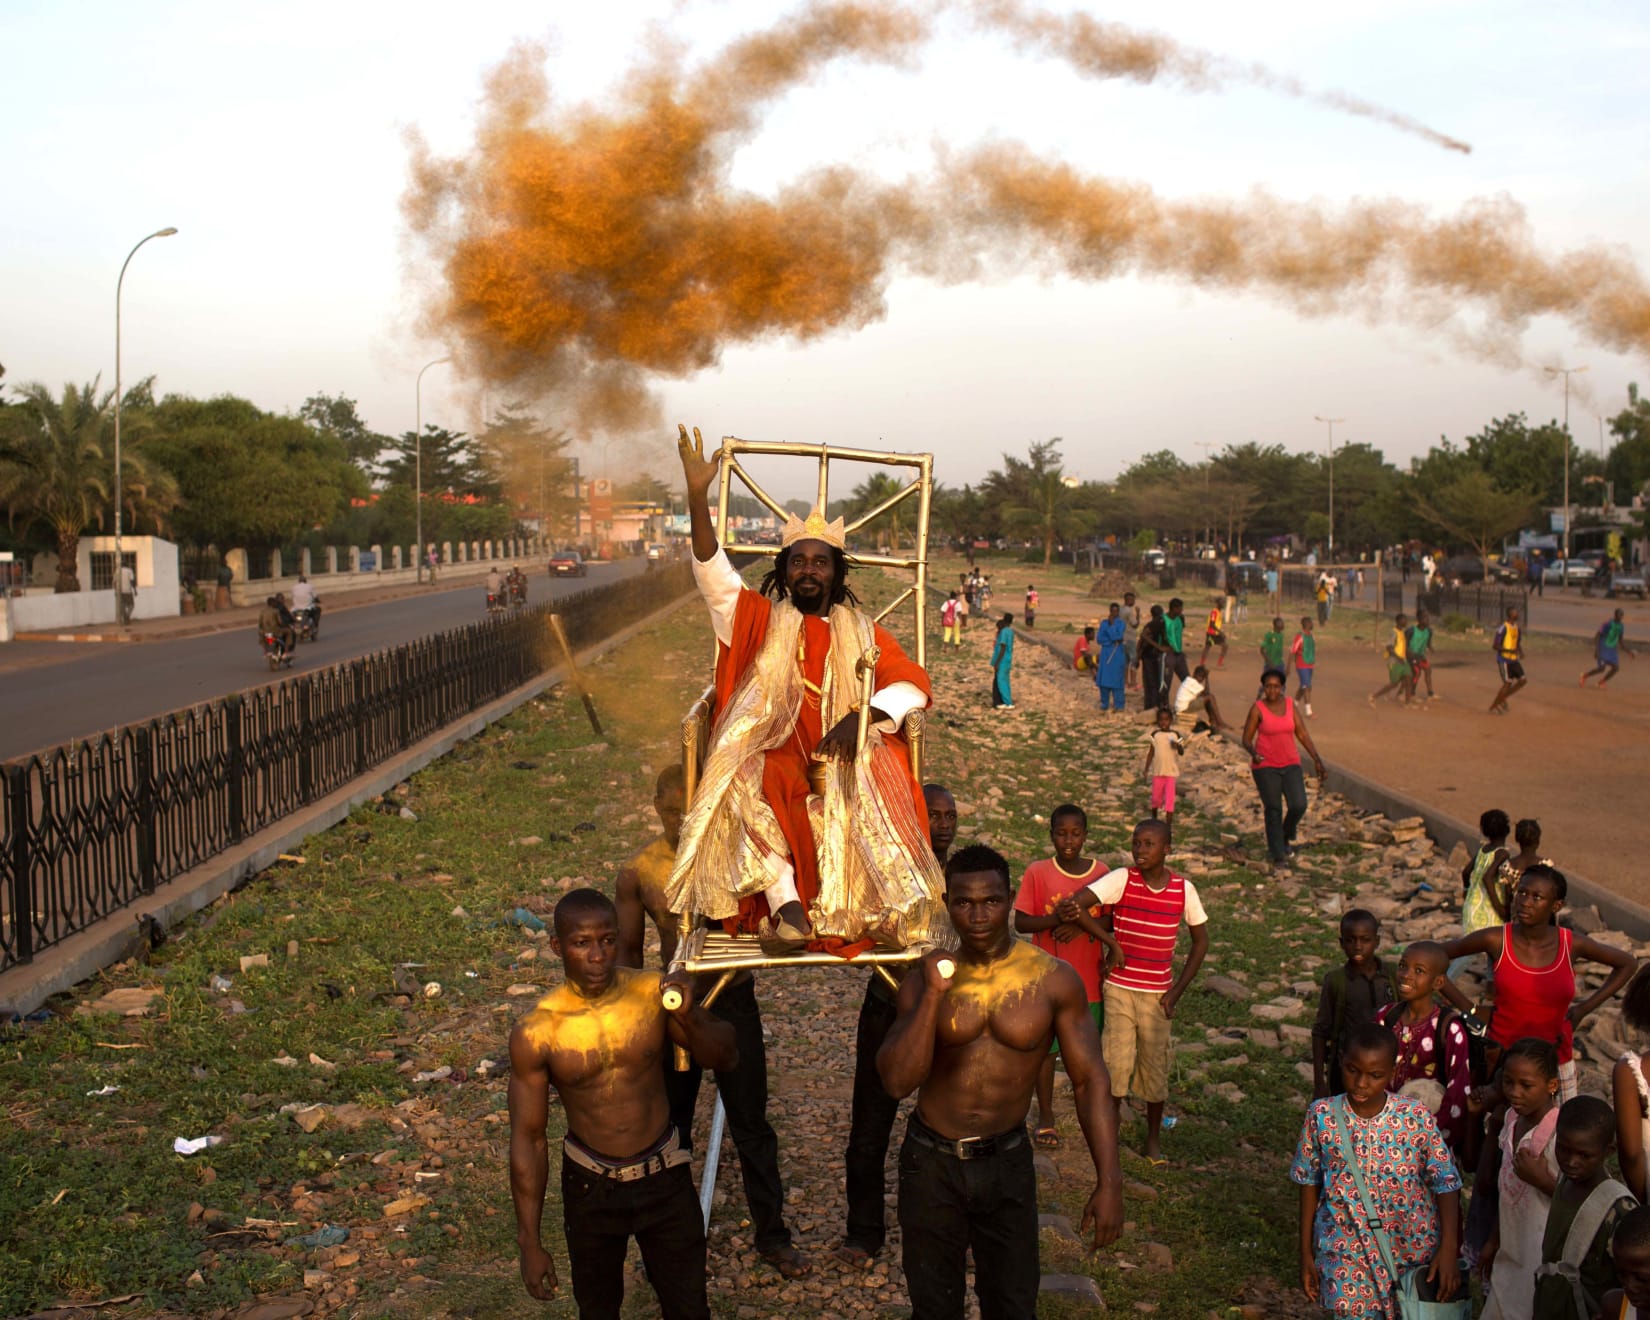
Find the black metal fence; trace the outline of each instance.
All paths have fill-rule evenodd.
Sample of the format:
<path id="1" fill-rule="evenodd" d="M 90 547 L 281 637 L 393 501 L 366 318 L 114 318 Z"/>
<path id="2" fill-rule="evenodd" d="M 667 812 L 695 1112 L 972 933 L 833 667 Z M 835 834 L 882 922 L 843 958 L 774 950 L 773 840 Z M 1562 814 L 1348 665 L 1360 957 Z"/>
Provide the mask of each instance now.
<path id="1" fill-rule="evenodd" d="M 1420 577 L 1412 577 L 1407 584 L 1394 574 L 1389 574 L 1383 586 L 1382 610 L 1390 616 L 1402 611 L 1413 614 L 1418 607 L 1426 608 L 1436 624 L 1451 614 L 1463 616 L 1480 628 L 1492 629 L 1505 619 L 1507 609 L 1517 607 L 1520 613 L 1520 622 L 1526 628 L 1531 625 L 1531 597 L 1526 591 L 1514 588 L 1476 585 L 1455 587 L 1439 585 L 1430 591 L 1425 590 Z"/>
<path id="2" fill-rule="evenodd" d="M 0 971 L 31 957 L 337 789 L 374 766 L 554 666 L 545 606 L 435 635 L 349 662 L 163 716 L 6 764 L 0 806 Z M 574 647 L 599 640 L 692 589 L 691 569 L 677 564 L 554 601 Z"/>

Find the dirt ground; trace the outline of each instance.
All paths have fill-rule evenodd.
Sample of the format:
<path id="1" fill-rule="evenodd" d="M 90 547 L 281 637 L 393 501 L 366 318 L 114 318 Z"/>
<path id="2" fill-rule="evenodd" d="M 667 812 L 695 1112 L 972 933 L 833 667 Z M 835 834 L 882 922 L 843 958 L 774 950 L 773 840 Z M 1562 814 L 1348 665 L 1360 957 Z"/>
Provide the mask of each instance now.
<path id="1" fill-rule="evenodd" d="M 1515 820 L 1532 816 L 1543 825 L 1543 849 L 1556 863 L 1621 896 L 1650 905 L 1650 876 L 1630 863 L 1647 837 L 1646 821 L 1632 804 L 1650 773 L 1650 638 L 1639 632 L 1646 654 L 1622 660 L 1622 670 L 1605 690 L 1578 688 L 1578 674 L 1593 665 L 1589 641 L 1536 637 L 1526 645 L 1529 685 L 1512 699 L 1509 717 L 1486 714 L 1499 683 L 1485 634 L 1440 639 L 1434 666 L 1435 701 L 1407 709 L 1386 702 L 1372 710 L 1365 699 L 1386 680 L 1372 615 L 1342 611 L 1319 636 L 1312 733 L 1325 759 L 1405 792 L 1470 824 L 1486 809 L 1499 806 Z M 1088 580 L 1056 566 L 1047 573 L 1017 565 L 992 572 L 997 583 L 1015 582 L 1014 592 L 999 591 L 992 608 L 1021 614 L 1022 577 L 1037 584 L 1040 600 L 1037 630 L 1074 640 L 1065 625 L 1079 629 L 1103 611 L 1105 603 L 1086 599 Z M 1226 668 L 1214 672 L 1214 689 L 1228 720 L 1241 719 L 1248 706 L 1248 676 L 1259 672 L 1258 642 L 1269 623 L 1251 608 L 1248 619 L 1233 626 Z M 1199 588 L 1180 591 L 1186 603 L 1189 661 L 1197 663 L 1208 600 Z M 1143 604 L 1166 603 L 1168 593 L 1142 587 Z M 1601 623 L 1614 603 L 1594 602 Z M 1298 617 L 1289 616 L 1289 636 L 1298 630 Z"/>

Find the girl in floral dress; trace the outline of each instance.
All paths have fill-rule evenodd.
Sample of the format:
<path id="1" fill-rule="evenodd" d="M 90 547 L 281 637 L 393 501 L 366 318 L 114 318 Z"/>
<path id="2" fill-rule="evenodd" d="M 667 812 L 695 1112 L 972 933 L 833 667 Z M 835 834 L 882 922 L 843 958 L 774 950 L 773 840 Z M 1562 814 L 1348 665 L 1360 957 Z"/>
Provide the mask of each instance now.
<path id="1" fill-rule="evenodd" d="M 1346 1156 L 1345 1133 L 1399 1273 L 1430 1263 L 1427 1275 L 1441 1301 L 1453 1298 L 1461 1285 L 1458 1268 L 1460 1175 L 1431 1114 L 1422 1102 L 1389 1094 L 1386 1088 L 1397 1061 L 1398 1043 L 1391 1030 L 1372 1022 L 1352 1029 L 1341 1062 L 1346 1094 L 1312 1102 L 1289 1175 L 1300 1187 L 1301 1285 L 1304 1293 L 1340 1320 L 1395 1320 L 1394 1281 L 1372 1230 L 1368 1211 Z"/>

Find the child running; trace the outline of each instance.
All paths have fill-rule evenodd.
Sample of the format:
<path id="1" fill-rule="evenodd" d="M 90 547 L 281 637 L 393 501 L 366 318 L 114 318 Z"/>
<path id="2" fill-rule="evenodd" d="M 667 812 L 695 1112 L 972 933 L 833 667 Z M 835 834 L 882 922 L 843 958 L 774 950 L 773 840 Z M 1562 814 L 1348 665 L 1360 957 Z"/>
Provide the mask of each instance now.
<path id="1" fill-rule="evenodd" d="M 1220 653 L 1217 668 L 1224 667 L 1229 645 L 1223 618 L 1223 598 L 1217 597 L 1213 599 L 1207 618 L 1204 648 L 1200 663 L 1206 666 L 1210 650 L 1218 646 Z"/>
<path id="2" fill-rule="evenodd" d="M 1448 962 L 1442 945 L 1432 941 L 1414 941 L 1402 952 L 1397 969 L 1398 1002 L 1383 1010 L 1380 1020 L 1397 1038 L 1400 1049 L 1388 1089 L 1423 1100 L 1452 1151 L 1460 1151 L 1467 1134 L 1468 1093 L 1471 1085 L 1468 1037 L 1460 1014 L 1435 1000 L 1444 982 Z"/>
<path id="3" fill-rule="evenodd" d="M 1091 1015 L 1098 1030 L 1102 1024 L 1104 983 L 1108 969 L 1116 971 L 1126 967 L 1125 954 L 1110 930 L 1085 906 L 1068 919 L 1056 914 L 1060 901 L 1101 875 L 1100 862 L 1083 854 L 1087 836 L 1087 814 L 1074 803 L 1056 807 L 1050 818 L 1050 836 L 1056 855 L 1032 863 L 1022 877 L 1015 903 L 1015 928 L 1045 952 L 1072 965 L 1083 981 Z M 1056 1039 L 1041 1064 L 1036 1086 L 1038 1110 L 1033 1138 L 1038 1146 L 1054 1147 L 1060 1144 L 1053 1111 L 1054 1062 L 1060 1050 Z"/>
<path id="4" fill-rule="evenodd" d="M 1375 954 L 1379 940 L 1379 923 L 1372 913 L 1363 908 L 1346 911 L 1340 922 L 1339 943 L 1347 961 L 1326 974 L 1321 987 L 1318 1010 L 1312 1030 L 1314 1085 L 1314 1099 L 1335 1095 L 1340 1079 L 1340 1052 L 1353 1027 L 1378 1021 L 1381 1015 L 1397 998 L 1394 975 Z"/>
<path id="5" fill-rule="evenodd" d="M 1619 657 L 1622 652 L 1634 658 L 1636 654 L 1624 642 L 1624 610 L 1617 608 L 1610 619 L 1600 626 L 1594 638 L 1594 656 L 1596 663 L 1594 668 L 1581 674 L 1580 685 L 1584 689 L 1589 678 L 1602 674 L 1596 686 L 1601 689 L 1619 672 Z"/>
<path id="6" fill-rule="evenodd" d="M 1497 628 L 1492 639 L 1492 650 L 1496 657 L 1501 686 L 1489 709 L 1489 713 L 1508 714 L 1507 700 L 1528 682 L 1522 662 L 1522 650 L 1518 607 L 1508 607 L 1505 619 Z"/>
<path id="7" fill-rule="evenodd" d="M 1296 636 L 1291 647 L 1291 658 L 1297 674 L 1298 682 L 1297 701 L 1301 704 L 1304 715 L 1308 718 L 1312 718 L 1311 696 L 1315 663 L 1315 639 L 1313 635 L 1314 626 L 1311 618 L 1307 616 L 1301 618 L 1301 630 Z"/>
<path id="8" fill-rule="evenodd" d="M 1160 707 L 1157 712 L 1156 728 L 1147 736 L 1148 748 L 1141 773 L 1149 779 L 1151 796 L 1151 816 L 1156 821 L 1160 809 L 1164 814 L 1164 821 L 1172 833 L 1180 759 L 1185 749 L 1185 741 L 1173 727 L 1173 712 L 1167 707 Z"/>
<path id="9" fill-rule="evenodd" d="M 1420 1101 L 1388 1093 L 1398 1047 L 1393 1033 L 1376 1023 L 1363 1023 L 1349 1035 L 1343 1063 L 1343 1095 L 1315 1100 L 1309 1107 L 1289 1175 L 1300 1187 L 1301 1291 L 1335 1317 L 1385 1320 L 1394 1315 L 1393 1292 L 1398 1278 L 1422 1266 L 1438 1300 L 1450 1301 L 1462 1286 L 1458 1266 L 1461 1177 L 1431 1115 Z"/>
<path id="10" fill-rule="evenodd" d="M 1498 1219 L 1478 1263 L 1489 1296 L 1480 1320 L 1534 1320 L 1535 1271 L 1541 1262 L 1541 1243 L 1558 1176 L 1555 1143 L 1557 1122 L 1558 1052 L 1550 1041 L 1527 1037 L 1513 1042 L 1504 1053 L 1500 1087 L 1510 1109 L 1500 1131 L 1501 1164 L 1498 1179 Z"/>
<path id="11" fill-rule="evenodd" d="M 1611 1242 L 1611 1255 L 1621 1287 L 1606 1293 L 1603 1302 L 1603 1320 L 1650 1320 L 1650 1206 L 1641 1205 L 1630 1212 L 1619 1223 Z"/>
<path id="12" fill-rule="evenodd" d="M 1162 1118 L 1167 1095 L 1173 1017 L 1176 1006 L 1200 968 L 1209 948 L 1206 914 L 1194 885 L 1166 867 L 1171 840 L 1166 823 L 1150 819 L 1138 822 L 1131 840 L 1133 867 L 1115 869 L 1083 889 L 1060 900 L 1057 911 L 1061 921 L 1076 921 L 1083 909 L 1096 904 L 1113 906 L 1113 925 L 1127 962 L 1111 976 L 1102 1035 L 1103 1054 L 1111 1077 L 1114 1108 L 1120 1113 L 1122 1099 L 1130 1095 L 1146 1103 L 1146 1158 L 1163 1164 L 1161 1145 Z M 1173 958 L 1180 925 L 1188 926 L 1192 945 L 1177 977 L 1173 971 Z"/>
<path id="13" fill-rule="evenodd" d="M 1369 706 L 1374 707 L 1379 699 L 1396 689 L 1400 697 L 1407 705 L 1411 697 L 1410 684 L 1412 673 L 1407 655 L 1406 616 L 1401 612 L 1396 615 L 1392 637 L 1385 650 L 1388 660 L 1388 682 L 1382 687 L 1371 693 L 1368 699 Z"/>
<path id="14" fill-rule="evenodd" d="M 1615 1124 L 1610 1104 L 1590 1094 L 1568 1101 L 1559 1109 L 1555 1139 L 1555 1156 L 1560 1174 L 1545 1226 L 1541 1249 L 1541 1264 L 1535 1273 L 1534 1320 L 1589 1320 L 1601 1314 L 1603 1295 L 1619 1283 L 1609 1247 L 1619 1222 L 1638 1205 L 1626 1186 L 1609 1176 L 1606 1164 L 1614 1144 Z"/>

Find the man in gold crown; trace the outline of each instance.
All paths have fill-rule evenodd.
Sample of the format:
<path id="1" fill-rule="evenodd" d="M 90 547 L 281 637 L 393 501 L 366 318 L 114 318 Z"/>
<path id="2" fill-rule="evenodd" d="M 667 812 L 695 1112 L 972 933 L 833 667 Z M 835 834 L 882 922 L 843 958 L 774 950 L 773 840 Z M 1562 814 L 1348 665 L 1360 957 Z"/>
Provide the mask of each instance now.
<path id="1" fill-rule="evenodd" d="M 701 914 L 762 937 L 769 949 L 826 948 L 849 954 L 870 941 L 902 946 L 929 942 L 943 927 L 943 881 L 929 849 L 925 801 L 913 777 L 902 727 L 908 715 L 930 703 L 928 675 L 861 609 L 847 583 L 843 520 L 826 521 L 821 511 L 787 521 L 775 565 L 756 592 L 745 587 L 719 543 L 707 500 L 720 460 L 706 457 L 699 432 L 681 428 L 678 447 L 687 487 L 696 580 L 712 616 L 718 647 L 715 720 L 706 762 L 683 825 L 679 852 L 666 894 L 672 912 Z M 873 644 L 878 650 L 872 706 L 862 713 L 855 664 Z M 870 720 L 864 756 L 857 756 L 860 719 Z"/>

